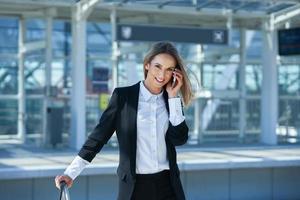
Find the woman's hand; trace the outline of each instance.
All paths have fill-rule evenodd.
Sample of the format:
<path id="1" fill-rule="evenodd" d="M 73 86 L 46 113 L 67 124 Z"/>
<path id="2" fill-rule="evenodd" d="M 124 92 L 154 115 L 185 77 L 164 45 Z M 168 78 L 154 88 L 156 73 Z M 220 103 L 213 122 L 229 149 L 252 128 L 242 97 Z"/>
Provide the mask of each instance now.
<path id="1" fill-rule="evenodd" d="M 169 98 L 173 98 L 177 96 L 178 92 L 183 84 L 182 78 L 183 80 L 183 76 L 180 71 L 181 70 L 175 69 L 172 76 L 171 81 L 167 84 L 166 89 L 166 90 L 168 94 Z M 173 78 L 174 77 L 176 78 L 176 82 L 175 85 L 172 86 Z"/>
<path id="2" fill-rule="evenodd" d="M 72 178 L 68 177 L 70 176 L 64 175 L 59 175 L 57 176 L 56 176 L 55 180 L 55 184 L 58 189 L 60 189 L 60 183 L 63 181 L 65 181 L 68 187 L 70 188 L 72 186 L 73 182 Z"/>

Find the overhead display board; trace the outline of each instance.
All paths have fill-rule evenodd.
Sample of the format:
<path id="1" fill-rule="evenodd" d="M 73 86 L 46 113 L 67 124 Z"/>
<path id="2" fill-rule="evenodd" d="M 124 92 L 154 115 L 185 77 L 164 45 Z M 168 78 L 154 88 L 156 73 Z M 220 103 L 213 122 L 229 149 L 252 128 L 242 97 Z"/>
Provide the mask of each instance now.
<path id="1" fill-rule="evenodd" d="M 300 27 L 296 28 L 294 28 L 288 29 L 278 30 L 278 51 L 279 55 L 285 56 L 290 55 L 300 55 Z"/>
<path id="2" fill-rule="evenodd" d="M 228 29 L 204 29 L 200 28 L 180 27 L 167 27 L 146 25 L 117 24 L 117 41 L 147 41 L 151 42 L 160 41 L 167 41 L 188 43 L 205 44 L 228 45 Z"/>

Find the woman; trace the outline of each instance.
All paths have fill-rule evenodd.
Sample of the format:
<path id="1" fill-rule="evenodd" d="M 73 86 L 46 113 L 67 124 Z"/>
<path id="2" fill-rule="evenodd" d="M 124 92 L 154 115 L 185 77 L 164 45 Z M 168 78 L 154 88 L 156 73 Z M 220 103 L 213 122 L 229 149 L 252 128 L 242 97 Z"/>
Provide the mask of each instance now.
<path id="1" fill-rule="evenodd" d="M 99 122 L 86 141 L 79 153 L 65 171 L 63 175 L 58 176 L 54 179 L 58 188 L 61 181 L 65 181 L 70 188 L 73 183 L 73 180 L 77 177 L 87 164 L 89 164 L 95 156 L 107 142 L 115 131 L 118 139 L 120 157 L 117 172 L 119 179 L 119 187 L 118 200 L 183 200 L 185 198 L 179 175 L 179 170 L 176 161 L 176 153 L 175 146 L 182 145 L 188 140 L 188 130 L 182 110 L 182 105 L 178 93 L 180 92 L 185 106 L 189 103 L 192 97 L 191 86 L 181 59 L 175 47 L 170 42 L 159 42 L 154 44 L 144 59 L 144 76 L 145 80 L 129 87 L 116 88 L 113 93 L 108 106 L 102 115 Z"/>

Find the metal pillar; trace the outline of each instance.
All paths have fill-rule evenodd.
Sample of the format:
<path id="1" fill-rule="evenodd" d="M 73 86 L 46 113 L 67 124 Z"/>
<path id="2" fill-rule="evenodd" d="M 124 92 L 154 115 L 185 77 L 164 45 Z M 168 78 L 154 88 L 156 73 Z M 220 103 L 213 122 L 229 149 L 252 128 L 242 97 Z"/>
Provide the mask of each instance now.
<path id="1" fill-rule="evenodd" d="M 86 95 L 86 19 L 78 16 L 81 11 L 80 8 L 80 4 L 76 4 L 76 6 L 72 10 L 72 79 L 71 102 L 71 124 L 70 143 L 70 147 L 77 149 L 80 149 L 85 140 L 86 126 L 86 103 L 85 99 Z"/>
<path id="2" fill-rule="evenodd" d="M 111 27 L 112 27 L 111 31 L 112 37 L 112 54 L 111 58 L 112 62 L 112 82 L 113 80 L 112 86 L 112 90 L 116 87 L 118 86 L 118 51 L 118 43 L 116 40 L 116 36 L 117 32 L 116 27 L 117 29 L 117 16 L 116 11 L 114 8 L 111 12 L 110 18 L 111 22 Z"/>
<path id="3" fill-rule="evenodd" d="M 203 114 L 202 116 L 203 108 L 203 102 L 202 104 L 203 98 L 202 96 L 202 101 L 201 100 L 201 98 L 198 98 L 197 100 L 198 108 L 197 108 L 199 113 L 199 117 L 198 132 L 198 144 L 200 144 L 204 143 L 204 131 L 206 131 L 202 128 L 203 124 Z M 202 84 L 203 76 L 203 64 L 201 61 L 199 68 L 200 66 L 199 77 L 200 91 L 203 90 Z"/>
<path id="4" fill-rule="evenodd" d="M 272 22 L 267 21 L 264 25 L 263 29 L 263 39 L 262 64 L 263 78 L 262 83 L 261 106 L 261 142 L 267 144 L 276 145 L 277 143 L 276 127 L 278 116 L 278 89 L 276 57 L 277 55 L 277 47 L 276 32 L 272 26 Z"/>
<path id="5" fill-rule="evenodd" d="M 200 128 L 200 119 L 201 121 L 200 116 L 201 118 L 200 109 L 200 98 L 198 98 L 194 100 L 194 129 L 193 133 L 195 138 L 196 139 L 198 144 L 203 143 L 203 134 Z"/>
<path id="6" fill-rule="evenodd" d="M 246 58 L 246 31 L 245 29 L 241 29 L 240 32 L 240 57 L 239 76 L 239 88 L 240 92 L 239 105 L 240 116 L 239 121 L 239 142 L 243 143 L 245 139 L 246 123 L 246 93 L 245 78 Z"/>
<path id="7" fill-rule="evenodd" d="M 51 12 L 53 10 L 47 10 L 46 19 L 46 39 L 45 58 L 45 95 L 44 99 L 43 116 L 43 130 L 42 141 L 43 145 L 47 144 L 47 134 L 47 109 L 49 106 L 51 102 L 50 103 L 51 90 L 52 70 L 51 71 L 52 65 L 52 36 L 53 22 L 53 18 Z"/>
<path id="8" fill-rule="evenodd" d="M 19 21 L 19 26 L 18 51 L 18 134 L 17 136 L 24 144 L 25 140 L 25 100 L 26 102 L 25 95 L 25 90 L 24 86 L 25 82 L 24 69 L 24 59 L 25 55 L 24 51 L 25 45 L 25 34 L 26 29 L 25 20 L 24 18 L 20 18 Z"/>
<path id="9" fill-rule="evenodd" d="M 200 102 L 200 98 L 196 98 L 194 102 L 194 137 L 196 137 L 198 144 L 203 143 L 203 133 L 201 130 L 201 126 L 200 128 L 201 122 L 201 115 Z M 202 47 L 199 43 L 196 47 L 196 53 L 197 51 L 196 58 L 196 59 L 199 64 L 199 79 L 201 79 L 201 69 L 203 53 L 202 51 Z M 197 91 L 198 93 L 201 89 L 201 85 L 199 85 L 198 91 Z M 199 80 L 199 84 L 201 84 L 201 80 Z"/>
<path id="10" fill-rule="evenodd" d="M 101 0 L 80 0 L 72 9 L 72 79 L 71 102 L 71 130 L 69 142 L 71 147 L 79 150 L 83 144 L 86 138 L 86 103 L 85 99 L 86 95 L 86 21 L 92 10 L 97 4 Z"/>

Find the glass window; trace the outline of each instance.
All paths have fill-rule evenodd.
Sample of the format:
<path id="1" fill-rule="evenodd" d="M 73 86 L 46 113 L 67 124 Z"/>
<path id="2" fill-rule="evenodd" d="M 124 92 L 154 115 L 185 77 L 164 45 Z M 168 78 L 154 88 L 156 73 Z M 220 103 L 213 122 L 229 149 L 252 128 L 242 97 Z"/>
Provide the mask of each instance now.
<path id="1" fill-rule="evenodd" d="M 45 80 L 45 57 L 43 51 L 38 51 L 36 52 L 32 52 L 28 55 L 26 56 L 25 61 L 25 85 L 26 93 L 27 95 L 32 94 L 44 94 Z"/>
<path id="2" fill-rule="evenodd" d="M 203 64 L 202 71 L 203 71 L 201 79 L 202 83 L 202 85 L 205 89 L 214 90 L 233 90 L 237 89 L 237 82 L 238 66 L 237 64 L 233 64 L 227 63 L 229 64 Z"/>
<path id="3" fill-rule="evenodd" d="M 0 53 L 11 54 L 16 54 L 18 51 L 18 20 L 15 18 L 0 18 Z"/>
<path id="4" fill-rule="evenodd" d="M 25 38 L 26 42 L 38 41 L 46 39 L 45 38 L 45 34 L 46 34 L 45 30 L 45 26 L 46 26 L 45 20 L 41 19 L 27 19 L 26 22 L 26 36 Z"/>
<path id="5" fill-rule="evenodd" d="M 70 61 L 69 59 L 65 59 L 61 58 L 63 59 L 53 59 L 52 64 L 52 78 L 51 82 L 52 84 L 53 94 L 60 95 L 69 95 L 71 92 L 72 81 L 71 78 L 71 72 Z"/>
<path id="6" fill-rule="evenodd" d="M 88 22 L 87 25 L 87 54 L 89 57 L 100 56 L 110 56 L 111 54 L 111 35 L 110 24 L 106 23 L 98 23 Z"/>
<path id="7" fill-rule="evenodd" d="M 17 94 L 18 90 L 18 72 L 17 61 L 15 58 L 11 57 L 12 58 L 6 57 L 0 57 L 0 94 Z"/>
<path id="8" fill-rule="evenodd" d="M 258 97 L 254 99 L 248 99 L 246 103 L 246 132 L 249 133 L 257 133 L 260 128 L 261 113 L 260 110 L 260 98 Z"/>
<path id="9" fill-rule="evenodd" d="M 54 57 L 62 57 L 71 56 L 71 32 L 71 26 L 70 22 L 59 20 L 55 20 L 53 24 L 53 36 L 52 40 L 53 54 Z"/>
<path id="10" fill-rule="evenodd" d="M 262 32 L 260 31 L 253 31 L 248 30 L 246 36 L 246 59 L 249 61 L 255 60 L 259 60 L 260 61 L 262 54 L 263 45 L 262 42 Z"/>
<path id="11" fill-rule="evenodd" d="M 16 135 L 18 131 L 17 129 L 18 113 L 18 103 L 16 99 L 0 99 L 0 135 Z"/>
<path id="12" fill-rule="evenodd" d="M 245 73 L 246 73 L 245 77 L 246 81 L 246 90 L 247 94 L 252 95 L 260 95 L 261 91 L 262 77 L 262 72 L 261 65 L 253 65 L 247 64 L 249 65 L 246 65 Z"/>
<path id="13" fill-rule="evenodd" d="M 278 76 L 279 92 L 280 95 L 300 95 L 300 66 L 298 65 L 281 65 L 283 66 L 279 66 Z"/>
<path id="14" fill-rule="evenodd" d="M 279 100 L 279 111 L 278 109 L 279 114 L 277 131 L 278 137 L 279 142 L 284 142 L 284 143 L 288 142 L 294 143 L 298 141 L 299 143 L 300 127 L 300 100 L 299 98 L 291 97 L 281 97 Z"/>
<path id="15" fill-rule="evenodd" d="M 43 116 L 43 98 L 26 98 L 26 111 L 27 109 L 26 118 L 26 134 L 33 135 L 31 134 L 36 134 L 40 136 L 38 137 L 41 137 L 43 121 L 44 117 Z"/>
<path id="16" fill-rule="evenodd" d="M 205 130 L 219 130 L 217 131 L 226 130 L 238 130 L 239 128 L 239 111 L 238 100 L 230 99 L 205 99 L 202 106 L 202 129 Z"/>

